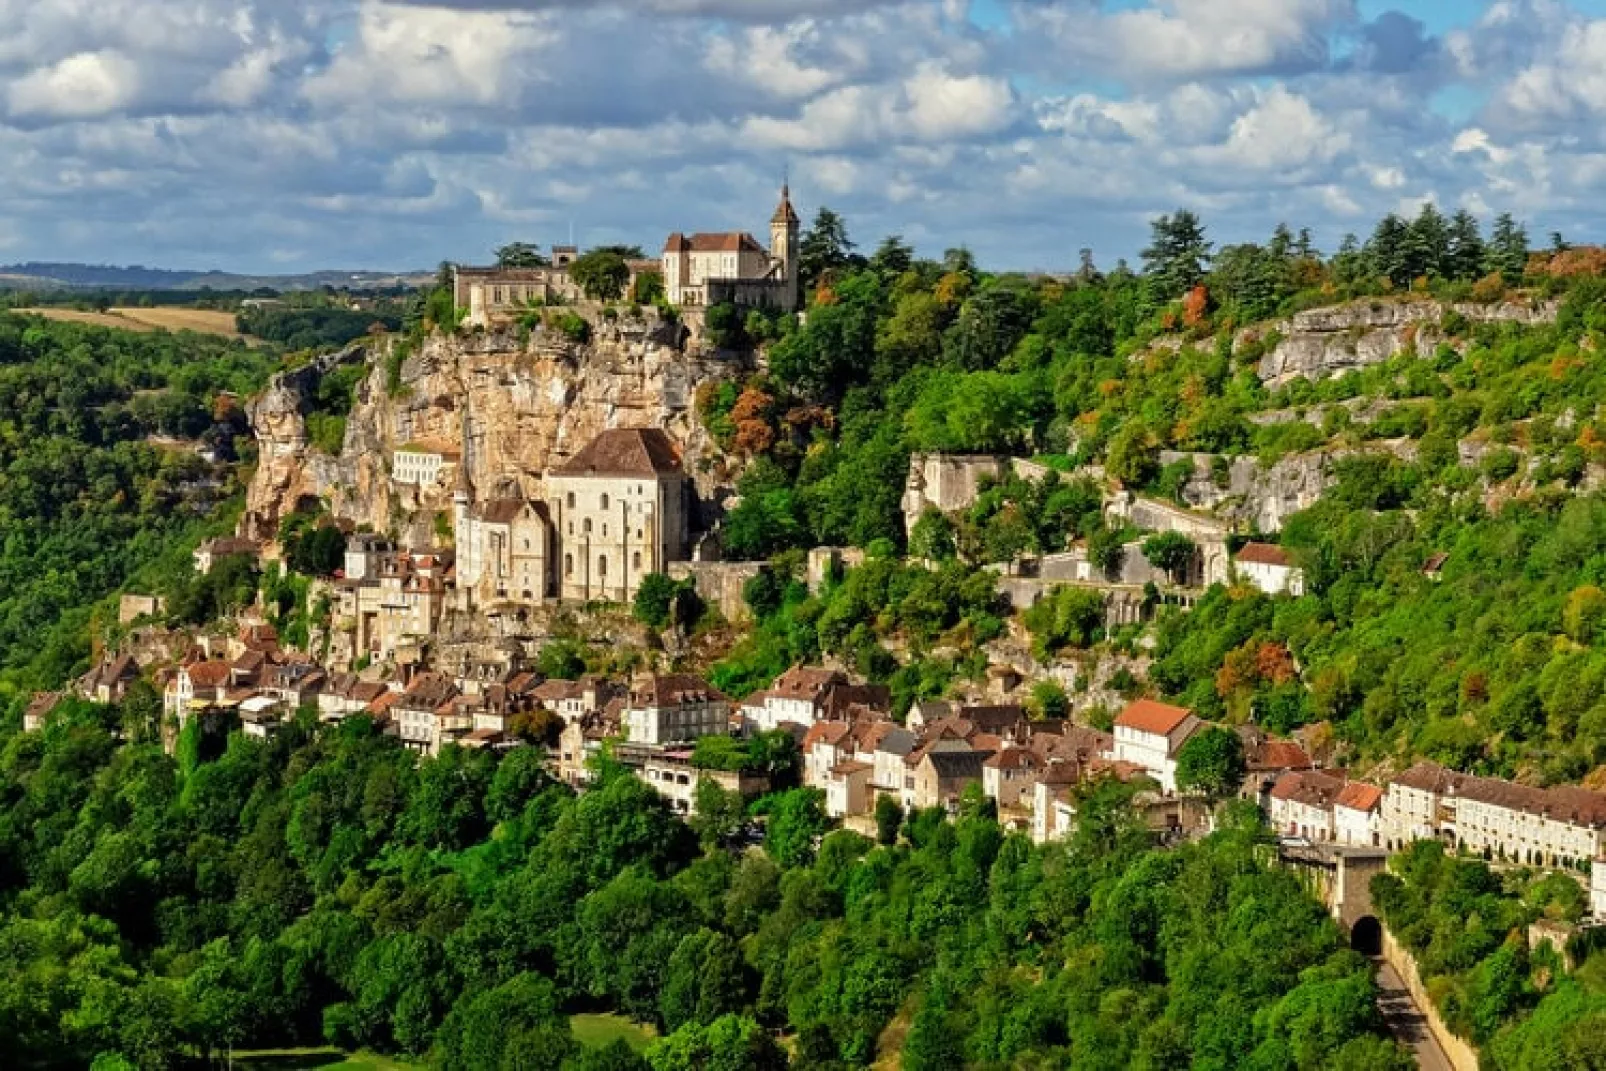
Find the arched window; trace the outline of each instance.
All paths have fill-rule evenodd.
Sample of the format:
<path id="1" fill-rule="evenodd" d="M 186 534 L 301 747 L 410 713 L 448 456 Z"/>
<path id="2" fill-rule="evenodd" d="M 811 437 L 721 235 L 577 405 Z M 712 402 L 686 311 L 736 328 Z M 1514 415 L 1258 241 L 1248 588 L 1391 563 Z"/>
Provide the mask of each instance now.
<path id="1" fill-rule="evenodd" d="M 606 494 L 601 494 L 601 508 L 606 511 L 610 505 L 610 497 Z"/>
<path id="2" fill-rule="evenodd" d="M 588 535 L 592 533 L 593 523 L 590 518 L 586 518 L 583 522 L 583 532 Z"/>
<path id="3" fill-rule="evenodd" d="M 598 575 L 600 579 L 605 579 L 607 575 L 607 557 L 605 555 L 598 558 Z"/>
<path id="4" fill-rule="evenodd" d="M 639 551 L 633 553 L 633 568 L 637 570 L 641 569 L 641 555 Z"/>
<path id="5" fill-rule="evenodd" d="M 608 526 L 605 522 L 602 527 L 601 535 L 606 538 L 608 534 Z"/>
<path id="6" fill-rule="evenodd" d="M 572 554 L 565 554 L 565 575 L 572 577 L 574 572 L 574 563 Z"/>

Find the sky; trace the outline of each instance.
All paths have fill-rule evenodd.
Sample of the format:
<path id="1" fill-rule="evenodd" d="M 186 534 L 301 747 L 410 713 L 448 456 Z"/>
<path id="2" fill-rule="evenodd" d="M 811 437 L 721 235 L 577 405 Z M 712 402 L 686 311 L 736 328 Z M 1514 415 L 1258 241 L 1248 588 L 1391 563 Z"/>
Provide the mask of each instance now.
<path id="1" fill-rule="evenodd" d="M 1153 216 L 1186 206 L 1200 213 L 1217 243 L 1264 239 L 1280 221 L 1310 228 L 1326 249 L 1390 211 L 1415 213 L 1423 202 L 1525 219 L 1538 242 L 1557 229 L 1576 242 L 1597 241 L 1606 213 L 1606 0 L 444 0 L 0 0 L 0 261 L 53 260 L 255 272 L 430 267 L 442 260 L 483 263 L 505 241 L 639 244 L 655 253 L 668 232 L 743 229 L 765 238 L 783 176 L 805 220 L 824 204 L 838 212 L 861 247 L 898 233 L 927 256 L 964 244 L 991 269 L 1073 268 L 1084 246 L 1106 267 L 1141 250 Z"/>

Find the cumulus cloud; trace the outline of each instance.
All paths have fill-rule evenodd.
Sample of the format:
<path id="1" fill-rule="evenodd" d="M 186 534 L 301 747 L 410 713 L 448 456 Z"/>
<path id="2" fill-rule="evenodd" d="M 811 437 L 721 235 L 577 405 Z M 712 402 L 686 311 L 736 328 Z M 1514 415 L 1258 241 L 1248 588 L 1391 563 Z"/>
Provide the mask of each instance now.
<path id="1" fill-rule="evenodd" d="M 1185 205 L 1202 211 L 1219 241 L 1263 237 L 1279 219 L 1311 224 L 1329 242 L 1376 214 L 1425 197 L 1527 216 L 1537 230 L 1594 223 L 1606 155 L 1599 131 L 1606 98 L 1606 28 L 1567 0 L 1494 0 L 1449 31 L 1403 2 L 1382 13 L 1346 0 L 720 0 L 0 0 L 0 213 L 17 256 L 235 266 L 416 265 L 479 257 L 505 239 L 620 241 L 652 245 L 671 229 L 763 228 L 784 171 L 803 210 L 828 202 L 866 245 L 894 231 L 932 251 L 963 242 L 998 265 L 1063 268 L 1083 244 L 1109 259 L 1140 247 L 1149 217 Z"/>
<path id="2" fill-rule="evenodd" d="M 11 84 L 8 94 L 8 110 L 13 117 L 41 117 L 59 119 L 81 119 L 112 114 L 131 105 L 137 97 L 140 81 L 138 68 L 129 58 L 115 51 L 76 53 L 48 66 L 30 72 Z"/>

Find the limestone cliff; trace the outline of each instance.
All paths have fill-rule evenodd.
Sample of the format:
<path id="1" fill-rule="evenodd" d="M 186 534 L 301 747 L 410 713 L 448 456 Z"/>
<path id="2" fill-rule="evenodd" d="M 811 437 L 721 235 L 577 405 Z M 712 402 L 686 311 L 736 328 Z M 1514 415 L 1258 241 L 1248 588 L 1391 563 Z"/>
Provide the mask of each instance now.
<path id="1" fill-rule="evenodd" d="M 1235 340 L 1240 353 L 1250 345 L 1274 342 L 1260 360 L 1258 376 L 1269 387 L 1278 388 L 1298 378 L 1323 379 L 1387 360 L 1402 353 L 1433 354 L 1442 343 L 1458 344 L 1446 327 L 1446 320 L 1458 317 L 1470 324 L 1491 323 L 1541 324 L 1554 322 L 1559 306 L 1556 302 L 1508 301 L 1492 304 L 1457 303 L 1452 305 L 1430 300 L 1383 300 L 1379 299 L 1310 310 L 1273 325 L 1246 329 Z"/>
<path id="2" fill-rule="evenodd" d="M 326 502 L 336 516 L 421 546 L 431 540 L 436 513 L 451 509 L 451 479 L 423 488 L 394 484 L 390 478 L 393 451 L 410 443 L 435 441 L 464 448 L 464 464 L 480 496 L 515 491 L 541 498 L 543 472 L 574 454 L 601 430 L 617 427 L 664 428 L 684 451 L 687 473 L 695 481 L 704 527 L 730 492 L 731 471 L 694 414 L 693 399 L 698 384 L 742 373 L 745 359 L 727 354 L 686 353 L 679 346 L 679 328 L 651 317 L 594 323 L 590 340 L 577 342 L 558 331 L 538 327 L 523 338 L 512 329 L 432 336 L 411 350 L 395 339 L 377 343 L 356 355 L 368 361 L 368 373 L 359 384 L 340 457 L 330 458 L 308 445 L 304 416 L 318 376 L 333 363 L 279 375 L 250 411 L 263 458 L 251 488 L 243 529 L 262 538 L 271 535 L 281 517 L 310 495 Z"/>

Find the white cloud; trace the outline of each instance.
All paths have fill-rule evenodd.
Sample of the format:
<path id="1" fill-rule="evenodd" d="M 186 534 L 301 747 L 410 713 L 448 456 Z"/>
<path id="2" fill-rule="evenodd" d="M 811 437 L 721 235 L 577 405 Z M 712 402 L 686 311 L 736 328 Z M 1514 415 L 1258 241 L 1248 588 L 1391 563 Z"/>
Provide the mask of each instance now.
<path id="1" fill-rule="evenodd" d="M 1329 60 L 1329 32 L 1334 26 L 1355 20 L 1355 0 L 1160 0 L 1147 7 L 1109 11 L 1094 3 L 1040 3 L 1016 0 L 1016 17 L 1027 31 L 1042 38 L 1048 62 L 1077 62 L 1127 78 L 1187 79 L 1218 74 L 1308 70 L 1322 67 Z"/>
<path id="2" fill-rule="evenodd" d="M 102 51 L 71 55 L 50 66 L 30 72 L 12 83 L 7 94 L 9 112 L 14 117 L 40 117 L 54 119 L 83 119 L 111 114 L 132 104 L 139 91 L 140 79 L 137 65 L 118 52 Z"/>

